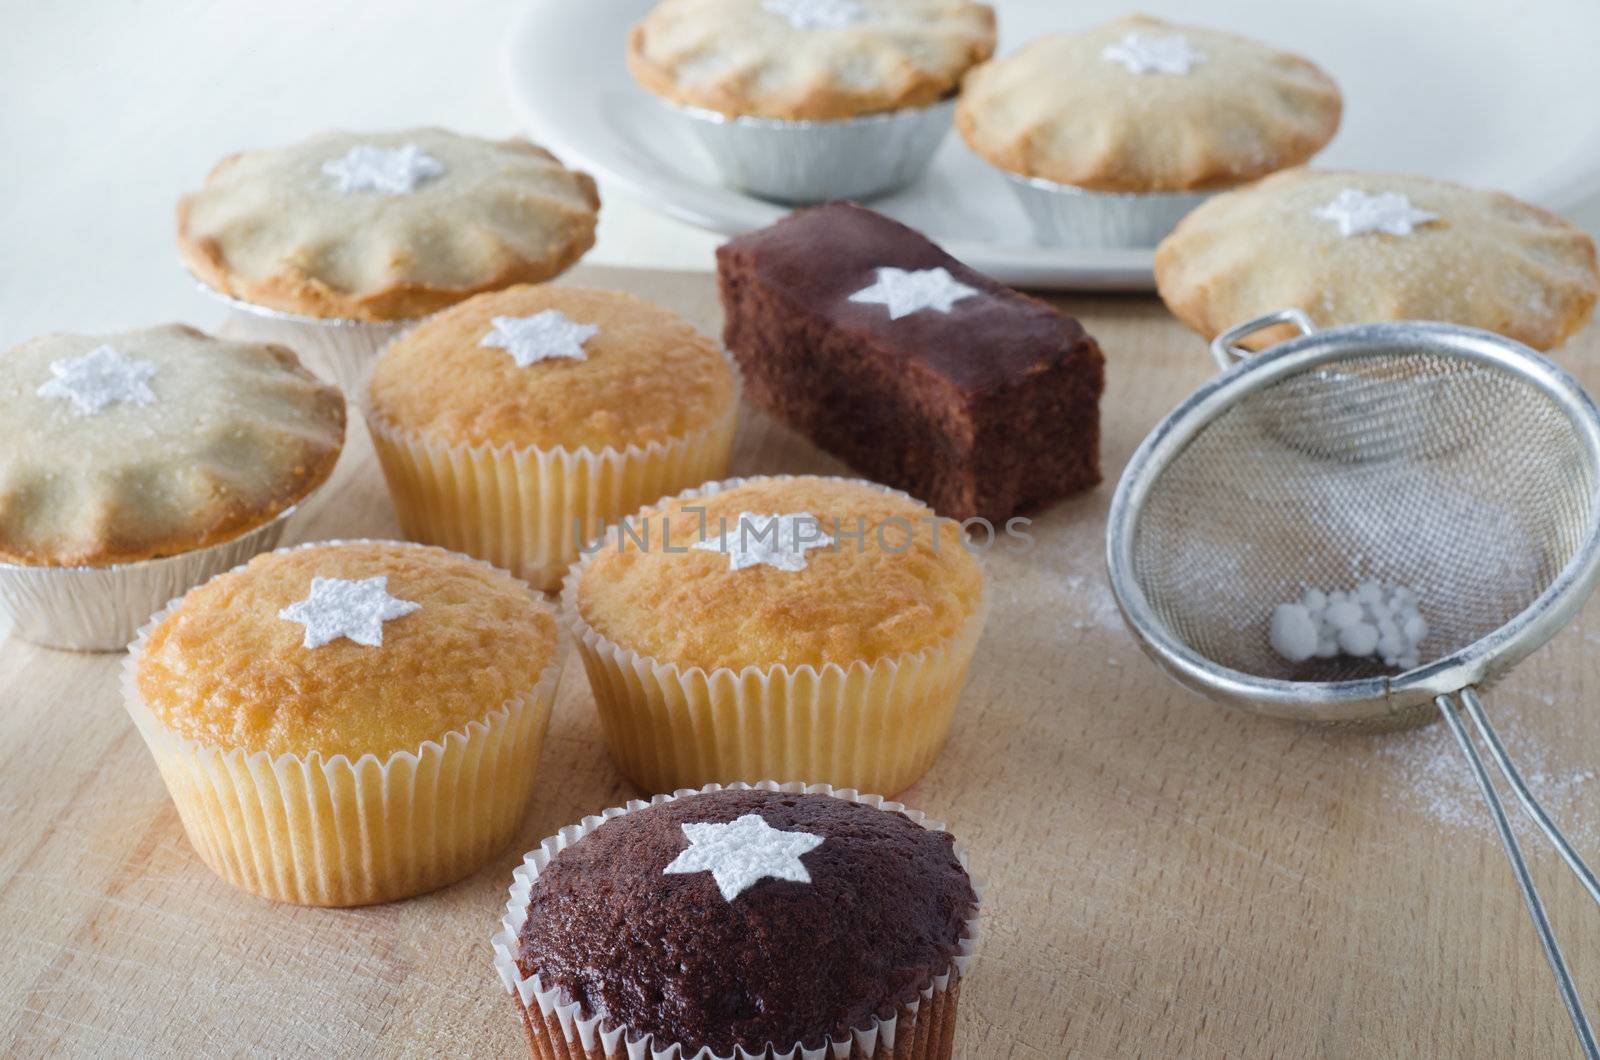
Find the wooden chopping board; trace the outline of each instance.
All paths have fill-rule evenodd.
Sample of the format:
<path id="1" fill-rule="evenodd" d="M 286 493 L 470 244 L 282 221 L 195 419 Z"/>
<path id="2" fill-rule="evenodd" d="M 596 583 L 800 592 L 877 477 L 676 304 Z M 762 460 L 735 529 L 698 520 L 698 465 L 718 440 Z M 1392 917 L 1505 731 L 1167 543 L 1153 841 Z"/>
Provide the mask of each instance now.
<path id="1" fill-rule="evenodd" d="M 1166 411 L 1213 372 L 1204 344 L 1148 299 L 1062 298 L 1108 352 L 1103 486 L 1037 518 L 1031 553 L 994 552 L 987 561 L 996 604 L 945 754 L 904 801 L 950 823 L 988 885 L 979 958 L 963 988 L 957 1055 L 974 1058 L 1090 1056 L 1564 1056 L 1572 1052 L 1569 1027 L 1499 848 L 1442 726 L 1386 735 L 1315 730 L 1226 711 L 1176 687 L 1142 656 L 1121 624 L 1105 581 L 1102 533 L 1113 485 L 1132 449 Z M 421 899 L 362 910 L 321 910 L 272 905 L 224 885 L 192 853 L 158 775 L 118 698 L 119 655 L 73 655 L 9 641 L 0 646 L 0 1050 L 13 1055 L 526 1055 L 517 1020 L 492 968 L 489 943 L 522 852 L 563 825 L 635 795 L 609 764 L 580 665 L 570 662 L 543 756 L 534 803 L 518 842 L 469 880 Z M 1600 856 L 1600 722 L 1600 603 L 1495 689 L 1488 705 L 1556 814 L 1585 853 Z M 355 420 L 338 473 L 291 529 L 293 540 L 397 534 L 363 427 Z M 1534 864 L 1581 987 L 1600 1004 L 1600 921 L 1578 886 L 1542 848 Z M 620 287 L 678 310 L 712 334 L 721 329 L 714 282 L 707 274 L 579 269 L 572 282 Z M 747 408 L 732 473 L 839 472 L 843 466 Z M 1600 332 L 1591 327 L 1557 358 L 1600 393 Z"/>

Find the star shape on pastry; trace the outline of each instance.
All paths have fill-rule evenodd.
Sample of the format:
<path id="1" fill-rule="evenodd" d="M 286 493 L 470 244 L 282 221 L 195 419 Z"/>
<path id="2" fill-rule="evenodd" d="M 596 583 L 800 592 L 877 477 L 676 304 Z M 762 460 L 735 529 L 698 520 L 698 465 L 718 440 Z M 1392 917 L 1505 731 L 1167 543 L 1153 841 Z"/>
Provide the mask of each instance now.
<path id="1" fill-rule="evenodd" d="M 978 289 L 957 281 L 944 267 L 916 270 L 907 270 L 894 267 L 881 267 L 876 270 L 876 281 L 848 297 L 852 303 L 881 304 L 888 308 L 889 317 L 892 321 L 928 308 L 948 314 L 956 303 L 980 293 Z"/>
<path id="2" fill-rule="evenodd" d="M 364 191 L 373 191 L 391 194 L 404 194 L 412 192 L 423 182 L 441 175 L 447 170 L 443 163 L 427 153 L 415 143 L 408 143 L 394 148 L 386 148 L 368 144 L 353 145 L 342 157 L 324 162 L 322 172 L 333 179 L 338 190 L 345 194 Z"/>
<path id="3" fill-rule="evenodd" d="M 601 330 L 595 325 L 577 323 L 554 308 L 525 317 L 497 316 L 492 319 L 492 328 L 479 342 L 479 346 L 503 348 L 513 357 L 519 367 L 525 367 L 549 359 L 564 359 L 587 360 L 584 345 Z"/>
<path id="4" fill-rule="evenodd" d="M 81 357 L 54 361 L 50 363 L 51 378 L 36 389 L 37 396 L 69 401 L 80 416 L 93 416 L 116 403 L 147 405 L 155 402 L 155 395 L 149 384 L 157 369 L 153 362 L 132 359 L 109 345 L 100 345 Z"/>
<path id="5" fill-rule="evenodd" d="M 1104 60 L 1123 64 L 1129 72 L 1136 74 L 1156 73 L 1181 76 L 1189 73 L 1192 67 L 1206 61 L 1204 54 L 1192 48 L 1186 37 L 1180 34 L 1160 36 L 1130 32 L 1120 40 L 1106 45 L 1101 52 Z"/>
<path id="6" fill-rule="evenodd" d="M 1411 235 L 1416 227 L 1440 219 L 1439 215 L 1414 206 L 1405 194 L 1385 191 L 1374 196 L 1356 188 L 1345 188 L 1332 201 L 1312 212 L 1316 217 L 1334 222 L 1343 238 L 1375 231 L 1397 236 Z"/>
<path id="7" fill-rule="evenodd" d="M 809 884 L 811 875 L 799 857 L 822 844 L 826 837 L 806 832 L 786 832 L 773 828 L 758 814 L 748 813 L 731 822 L 684 823 L 680 826 L 691 844 L 663 869 L 663 874 L 688 874 L 710 871 L 725 901 L 730 902 L 761 880 L 769 878 Z"/>
<path id="8" fill-rule="evenodd" d="M 735 571 L 758 565 L 767 565 L 786 572 L 797 572 L 807 568 L 805 552 L 810 549 L 833 546 L 834 538 L 821 532 L 819 520 L 808 513 L 768 514 L 741 512 L 735 527 L 714 538 L 703 540 L 692 546 L 695 550 L 718 551 L 730 557 L 730 570 Z"/>
<path id="9" fill-rule="evenodd" d="M 387 575 L 359 579 L 326 578 L 317 576 L 312 579 L 309 596 L 280 610 L 278 618 L 304 625 L 303 648 L 314 649 L 342 637 L 364 646 L 378 647 L 382 645 L 384 623 L 404 616 L 419 609 L 421 604 L 392 597 L 387 590 Z"/>
<path id="10" fill-rule="evenodd" d="M 762 6 L 767 12 L 784 17 L 793 27 L 801 29 L 842 29 L 859 23 L 866 18 L 866 10 L 853 0 L 763 0 Z"/>

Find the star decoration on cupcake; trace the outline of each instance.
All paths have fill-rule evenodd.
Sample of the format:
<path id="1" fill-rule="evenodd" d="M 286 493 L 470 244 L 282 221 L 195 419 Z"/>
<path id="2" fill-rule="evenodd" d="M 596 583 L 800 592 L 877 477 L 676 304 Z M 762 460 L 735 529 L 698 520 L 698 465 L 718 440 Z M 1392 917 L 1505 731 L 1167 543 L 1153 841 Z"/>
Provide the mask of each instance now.
<path id="1" fill-rule="evenodd" d="M 730 570 L 737 571 L 757 565 L 767 565 L 786 572 L 797 572 L 807 568 L 806 550 L 832 546 L 835 539 L 821 531 L 819 520 L 809 513 L 768 514 L 741 512 L 735 527 L 714 538 L 704 540 L 692 546 L 695 550 L 716 551 L 727 554 L 730 559 Z"/>
<path id="2" fill-rule="evenodd" d="M 149 384 L 157 369 L 153 362 L 132 359 L 109 345 L 100 345 L 81 357 L 54 361 L 50 363 L 51 378 L 36 389 L 38 396 L 70 402 L 75 412 L 82 416 L 93 416 L 116 404 L 149 405 L 155 401 L 155 395 Z"/>
<path id="3" fill-rule="evenodd" d="M 691 844 L 663 869 L 663 874 L 689 874 L 710 871 L 725 901 L 730 902 L 761 880 L 769 878 L 809 884 L 811 875 L 799 857 L 822 844 L 826 837 L 806 832 L 786 832 L 773 828 L 759 814 L 748 813 L 730 822 L 685 823 L 680 826 Z"/>
<path id="4" fill-rule="evenodd" d="M 767 12 L 784 17 L 793 27 L 801 29 L 842 29 L 859 23 L 866 18 L 866 10 L 853 0 L 763 0 L 762 6 Z"/>
<path id="5" fill-rule="evenodd" d="M 1403 193 L 1385 192 L 1374 195 L 1355 188 L 1345 188 L 1332 201 L 1312 212 L 1316 217 L 1334 222 L 1343 238 L 1375 231 L 1397 236 L 1411 235 L 1416 227 L 1440 219 L 1438 214 L 1416 208 Z"/>
<path id="6" fill-rule="evenodd" d="M 443 174 L 447 170 L 442 162 L 427 153 L 414 142 L 393 148 L 386 148 L 368 144 L 353 145 L 341 158 L 329 160 L 322 165 L 322 172 L 333 179 L 338 190 L 345 194 L 368 191 L 392 194 L 412 193 L 420 184 Z"/>
<path id="7" fill-rule="evenodd" d="M 303 648 L 314 649 L 340 638 L 346 638 L 360 645 L 379 648 L 382 644 L 384 623 L 402 617 L 419 609 L 421 604 L 396 598 L 387 592 L 387 575 L 359 579 L 327 578 L 316 576 L 312 580 L 309 594 L 306 598 L 281 609 L 278 618 L 304 625 Z"/>
<path id="8" fill-rule="evenodd" d="M 1121 63 L 1130 72 L 1136 74 L 1155 73 L 1180 76 L 1188 74 L 1192 67 L 1206 61 L 1204 54 L 1192 48 L 1184 35 L 1157 36 L 1130 32 L 1119 41 L 1106 45 L 1102 51 L 1102 58 L 1107 61 Z"/>
<path id="9" fill-rule="evenodd" d="M 849 296 L 850 302 L 887 306 L 890 320 L 896 320 L 926 309 L 948 314 L 956 303 L 979 294 L 977 289 L 958 281 L 943 267 L 918 270 L 907 270 L 894 267 L 881 267 L 876 270 L 876 279 L 873 284 Z"/>
<path id="10" fill-rule="evenodd" d="M 525 317 L 499 316 L 492 318 L 492 328 L 480 341 L 479 346 L 503 348 L 512 356 L 520 368 L 551 359 L 587 360 L 584 345 L 599 332 L 599 326 L 575 322 L 558 310 L 550 309 Z"/>

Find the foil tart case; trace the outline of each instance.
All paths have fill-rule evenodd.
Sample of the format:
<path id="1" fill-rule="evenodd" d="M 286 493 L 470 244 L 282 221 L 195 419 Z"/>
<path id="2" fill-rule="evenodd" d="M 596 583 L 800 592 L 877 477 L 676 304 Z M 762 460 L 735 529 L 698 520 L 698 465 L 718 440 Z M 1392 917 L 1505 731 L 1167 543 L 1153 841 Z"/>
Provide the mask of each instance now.
<path id="1" fill-rule="evenodd" d="M 1218 192 L 1178 192 L 1118 193 L 1096 192 L 1047 180 L 1006 173 L 1007 180 L 1032 225 L 1037 242 L 1046 246 L 1088 248 L 1154 248 L 1184 216 Z"/>
<path id="2" fill-rule="evenodd" d="M 951 127 L 955 102 L 953 98 L 927 106 L 836 120 L 789 120 L 727 115 L 718 112 L 661 101 L 665 113 L 700 143 L 727 185 L 756 196 L 784 203 L 809 204 L 840 198 L 865 199 L 899 189 L 919 178 Z"/>

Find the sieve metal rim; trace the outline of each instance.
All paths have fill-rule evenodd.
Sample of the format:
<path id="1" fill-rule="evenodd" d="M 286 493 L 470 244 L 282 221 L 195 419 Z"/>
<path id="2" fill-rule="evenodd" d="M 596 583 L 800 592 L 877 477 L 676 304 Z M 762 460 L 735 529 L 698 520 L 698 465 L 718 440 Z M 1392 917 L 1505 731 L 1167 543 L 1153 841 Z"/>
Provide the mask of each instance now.
<path id="1" fill-rule="evenodd" d="M 1215 664 L 1171 635 L 1147 599 L 1134 574 L 1134 547 L 1142 508 L 1162 471 L 1212 422 L 1246 396 L 1284 378 L 1336 361 L 1391 355 L 1396 349 L 1413 348 L 1451 355 L 1503 370 L 1537 387 L 1566 415 L 1596 468 L 1600 468 L 1600 410 L 1571 375 L 1530 348 L 1498 334 L 1443 322 L 1399 321 L 1345 326 L 1307 333 L 1245 358 L 1194 392 L 1162 420 L 1131 456 L 1114 493 L 1108 518 L 1107 561 L 1110 585 L 1124 620 L 1143 650 L 1182 684 L 1230 707 L 1294 720 L 1357 721 L 1399 713 L 1489 679 L 1537 649 L 1572 618 L 1600 582 L 1600 504 L 1592 511 L 1579 548 L 1547 587 L 1526 608 L 1496 630 L 1448 656 L 1402 674 L 1342 682 L 1299 682 L 1259 677 Z M 1286 311 L 1262 319 L 1283 321 L 1293 315 Z"/>

